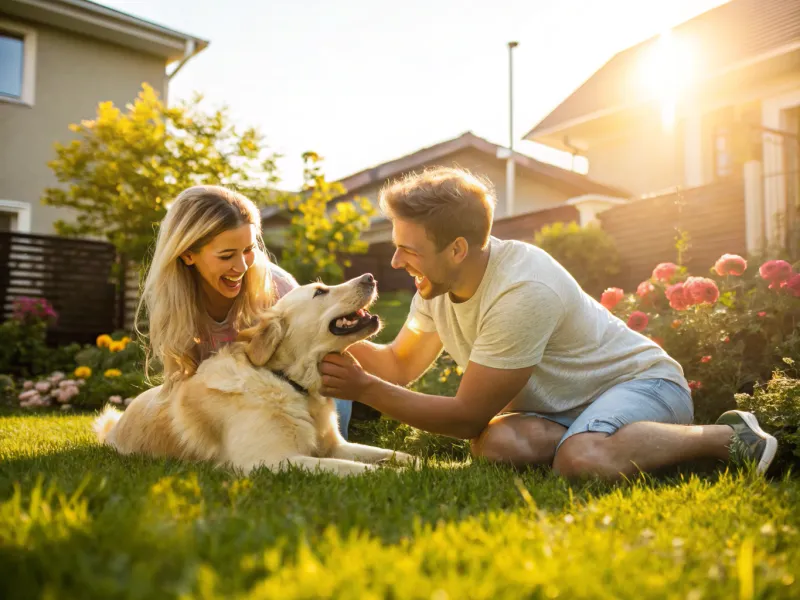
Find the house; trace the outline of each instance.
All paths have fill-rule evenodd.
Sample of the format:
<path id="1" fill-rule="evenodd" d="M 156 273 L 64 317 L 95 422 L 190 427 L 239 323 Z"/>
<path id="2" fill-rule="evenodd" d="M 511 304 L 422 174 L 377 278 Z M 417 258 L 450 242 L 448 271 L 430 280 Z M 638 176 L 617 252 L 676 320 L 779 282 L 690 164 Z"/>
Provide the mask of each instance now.
<path id="1" fill-rule="evenodd" d="M 0 5 L 0 230 L 52 234 L 54 221 L 69 215 L 66 210 L 42 205 L 40 201 L 44 188 L 58 184 L 46 163 L 56 157 L 52 146 L 56 141 L 67 142 L 71 135 L 68 125 L 94 116 L 98 102 L 111 101 L 119 107 L 133 101 L 145 81 L 163 97 L 167 97 L 170 80 L 186 62 L 207 47 L 208 42 L 85 0 L 4 0 Z"/>
<path id="2" fill-rule="evenodd" d="M 506 191 L 506 149 L 467 131 L 458 137 L 435 144 L 394 160 L 360 171 L 338 181 L 347 192 L 331 203 L 346 202 L 356 197 L 368 198 L 377 208 L 381 187 L 411 172 L 419 172 L 431 166 L 456 166 L 488 178 L 494 186 L 497 201 L 493 234 L 503 237 L 532 239 L 536 229 L 549 222 L 561 220 L 580 220 L 579 212 L 569 203 L 576 198 L 616 198 L 627 195 L 618 188 L 600 184 L 581 174 L 539 161 L 518 152 L 514 152 L 515 170 L 514 210 L 512 215 L 508 214 Z M 361 237 L 371 245 L 367 255 L 352 256 L 348 276 L 370 271 L 382 282 L 381 287 L 384 291 L 413 286 L 412 280 L 404 273 L 393 273 L 389 264 L 394 250 L 391 241 L 391 224 L 382 214 L 372 218 L 371 226 Z M 272 207 L 262 210 L 262 224 L 267 247 L 281 245 L 281 233 L 288 222 L 287 214 Z M 532 215 L 520 221 L 511 217 L 515 215 Z"/>
<path id="3" fill-rule="evenodd" d="M 591 179 L 606 185 L 624 187 L 636 197 L 652 197 L 684 190 L 705 190 L 691 194 L 707 203 L 724 191 L 739 195 L 738 203 L 716 213 L 710 223 L 718 229 L 715 234 L 742 241 L 742 250 L 756 252 L 768 245 L 786 246 L 800 200 L 798 135 L 800 131 L 800 0 L 733 0 L 617 54 L 544 118 L 524 138 L 587 157 Z M 635 209 L 619 208 L 618 213 Z"/>

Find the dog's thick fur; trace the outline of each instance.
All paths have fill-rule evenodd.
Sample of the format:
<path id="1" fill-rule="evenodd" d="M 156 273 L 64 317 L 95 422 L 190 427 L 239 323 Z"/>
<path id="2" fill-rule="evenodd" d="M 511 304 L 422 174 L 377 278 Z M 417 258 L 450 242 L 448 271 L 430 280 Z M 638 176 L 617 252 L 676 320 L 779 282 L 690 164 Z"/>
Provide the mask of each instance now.
<path id="1" fill-rule="evenodd" d="M 348 346 L 377 332 L 379 325 L 376 317 L 365 329 L 342 336 L 333 335 L 329 326 L 333 320 L 369 305 L 375 299 L 376 287 L 373 278 L 367 275 L 336 286 L 308 285 L 292 290 L 264 314 L 256 326 L 242 332 L 237 340 L 203 362 L 193 376 L 176 384 L 166 398 L 159 387 L 143 392 L 122 414 L 109 405 L 93 424 L 99 440 L 123 454 L 138 453 L 214 462 L 219 465 L 228 465 L 247 473 L 260 465 L 276 470 L 290 464 L 311 470 L 318 468 L 342 475 L 359 473 L 376 468 L 374 463 L 393 457 L 402 462 L 414 461 L 408 454 L 347 442 L 340 435 L 333 401 L 320 395 L 321 379 L 318 368 L 321 357 L 330 352 L 341 352 Z M 281 372 L 309 392 L 300 392 L 274 372 Z"/>

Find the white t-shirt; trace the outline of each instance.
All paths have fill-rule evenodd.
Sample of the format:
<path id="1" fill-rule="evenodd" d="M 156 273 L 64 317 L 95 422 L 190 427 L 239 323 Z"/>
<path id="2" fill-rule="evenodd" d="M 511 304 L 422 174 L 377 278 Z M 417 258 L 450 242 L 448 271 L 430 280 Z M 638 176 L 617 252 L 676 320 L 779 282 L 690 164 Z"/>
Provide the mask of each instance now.
<path id="1" fill-rule="evenodd" d="M 414 295 L 407 325 L 422 331 L 438 332 L 445 349 L 462 368 L 467 369 L 469 361 L 496 369 L 514 369 L 535 366 L 531 378 L 506 410 L 531 411 L 547 413 L 563 412 L 584 406 L 615 385 L 632 379 L 665 378 L 689 389 L 681 365 L 650 339 L 630 328 L 582 290 L 573 277 L 544 250 L 526 243 L 512 240 L 504 241 L 491 237 L 490 256 L 484 276 L 476 293 L 465 302 L 453 303 L 447 293 L 430 300 Z"/>

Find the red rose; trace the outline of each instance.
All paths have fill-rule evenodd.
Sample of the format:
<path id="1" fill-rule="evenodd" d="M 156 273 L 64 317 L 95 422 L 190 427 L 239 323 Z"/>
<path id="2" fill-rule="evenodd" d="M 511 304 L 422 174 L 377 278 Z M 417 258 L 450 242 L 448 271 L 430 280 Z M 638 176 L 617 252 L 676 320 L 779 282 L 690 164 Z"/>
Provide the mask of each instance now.
<path id="1" fill-rule="evenodd" d="M 643 331 L 647 327 L 649 320 L 648 315 L 643 312 L 639 311 L 634 311 L 630 316 L 628 320 L 627 325 L 633 330 L 639 332 Z"/>
<path id="2" fill-rule="evenodd" d="M 695 390 L 699 390 L 703 388 L 702 382 L 692 380 L 688 382 L 690 390 L 695 391 Z"/>
<path id="3" fill-rule="evenodd" d="M 656 289 L 651 282 L 646 280 L 646 281 L 641 282 L 637 288 L 636 293 L 641 299 L 646 297 Z"/>
<path id="4" fill-rule="evenodd" d="M 800 273 L 798 273 L 793 275 L 786 281 L 782 284 L 782 288 L 788 293 L 796 297 L 800 297 Z"/>
<path id="5" fill-rule="evenodd" d="M 704 356 L 700 359 L 701 363 L 707 363 L 711 362 L 712 358 L 710 355 L 705 355 L 707 356 Z"/>

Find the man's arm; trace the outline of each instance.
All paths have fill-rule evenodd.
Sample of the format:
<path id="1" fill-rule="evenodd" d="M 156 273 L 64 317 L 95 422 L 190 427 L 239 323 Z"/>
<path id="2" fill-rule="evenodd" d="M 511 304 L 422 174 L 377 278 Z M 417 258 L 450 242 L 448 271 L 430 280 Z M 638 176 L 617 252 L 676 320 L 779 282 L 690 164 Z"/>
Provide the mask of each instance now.
<path id="1" fill-rule="evenodd" d="M 455 397 L 425 395 L 408 390 L 383 380 L 365 371 L 357 361 L 346 355 L 328 355 L 322 365 L 323 394 L 362 402 L 395 419 L 420 429 L 456 438 L 473 439 L 478 437 L 493 417 L 512 401 L 525 385 L 533 371 L 534 366 L 516 369 L 497 369 L 470 362 Z"/>
<path id="2" fill-rule="evenodd" d="M 430 366 L 441 352 L 442 343 L 438 333 L 421 331 L 410 328 L 406 323 L 392 343 L 380 345 L 365 341 L 353 345 L 347 350 L 367 372 L 387 381 L 401 386 L 405 386 L 420 377 Z"/>

